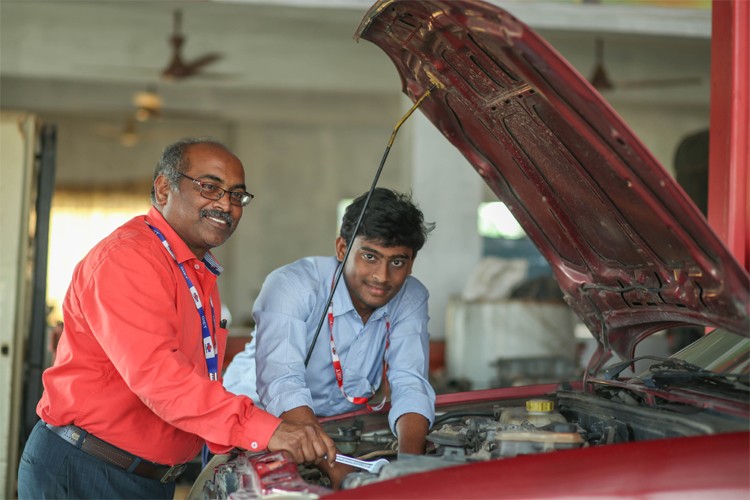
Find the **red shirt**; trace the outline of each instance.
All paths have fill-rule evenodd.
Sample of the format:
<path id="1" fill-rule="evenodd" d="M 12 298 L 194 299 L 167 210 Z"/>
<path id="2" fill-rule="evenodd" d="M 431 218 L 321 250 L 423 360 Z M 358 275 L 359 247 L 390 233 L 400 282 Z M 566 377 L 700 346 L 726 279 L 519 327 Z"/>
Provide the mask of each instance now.
<path id="1" fill-rule="evenodd" d="M 189 249 L 153 206 L 148 214 L 132 219 L 96 245 L 77 266 L 63 304 L 64 331 L 59 342 L 55 364 L 43 373 L 44 392 L 36 411 L 45 422 L 58 426 L 74 424 L 111 444 L 150 461 L 171 465 L 189 461 L 195 457 L 206 440 L 214 453 L 224 453 L 235 447 L 251 450 L 263 450 L 281 420 L 255 406 L 251 399 L 226 392 L 220 381 L 210 381 L 203 349 L 200 318 L 183 275 L 174 260 L 145 221 L 161 231 L 198 291 L 219 355 L 219 374 L 226 345 L 227 331 L 219 327 L 221 304 L 215 276 Z M 218 317 L 213 318 L 209 298 Z"/>

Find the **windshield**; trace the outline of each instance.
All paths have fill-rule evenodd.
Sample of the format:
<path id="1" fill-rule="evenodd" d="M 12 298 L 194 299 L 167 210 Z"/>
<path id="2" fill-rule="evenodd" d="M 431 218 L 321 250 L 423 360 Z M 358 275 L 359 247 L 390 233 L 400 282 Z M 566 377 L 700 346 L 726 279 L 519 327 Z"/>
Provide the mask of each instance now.
<path id="1" fill-rule="evenodd" d="M 741 375 L 747 375 L 750 371 L 750 338 L 733 333 L 723 329 L 716 329 L 671 356 L 707 370 L 715 373 Z"/>

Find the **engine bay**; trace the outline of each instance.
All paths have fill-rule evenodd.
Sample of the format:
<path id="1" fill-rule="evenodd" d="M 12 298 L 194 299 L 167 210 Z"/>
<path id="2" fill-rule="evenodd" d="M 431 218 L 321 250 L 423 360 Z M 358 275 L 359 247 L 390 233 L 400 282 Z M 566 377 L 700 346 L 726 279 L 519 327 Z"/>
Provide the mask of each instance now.
<path id="1" fill-rule="evenodd" d="M 427 452 L 423 455 L 398 454 L 396 438 L 388 428 L 387 413 L 367 413 L 326 422 L 322 426 L 332 436 L 340 453 L 368 461 L 386 458 L 389 462 L 376 473 L 356 472 L 347 475 L 340 487 L 345 490 L 402 476 L 474 462 L 507 459 L 517 456 L 661 438 L 703 435 L 747 429 L 747 420 L 687 405 L 645 406 L 626 390 L 609 388 L 599 395 L 570 390 L 560 390 L 538 397 L 446 405 L 439 407 L 435 422 L 427 438 Z M 204 483 L 196 482 L 188 499 L 228 499 L 265 498 L 283 494 L 301 498 L 317 498 L 333 492 L 327 478 L 313 466 L 298 466 L 286 452 L 264 453 L 244 453 L 217 457 L 221 462 L 209 463 L 203 473 Z"/>

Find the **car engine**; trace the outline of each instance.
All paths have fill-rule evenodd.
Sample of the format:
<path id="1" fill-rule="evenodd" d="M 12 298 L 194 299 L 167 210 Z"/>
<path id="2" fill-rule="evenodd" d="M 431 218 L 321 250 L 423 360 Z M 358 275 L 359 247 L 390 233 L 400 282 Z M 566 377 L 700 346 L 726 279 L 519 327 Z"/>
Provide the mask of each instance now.
<path id="1" fill-rule="evenodd" d="M 425 455 L 397 454 L 397 440 L 388 427 L 387 414 L 371 413 L 324 423 L 324 428 L 333 437 L 340 452 L 364 460 L 386 458 L 390 462 L 376 473 L 353 472 L 344 479 L 341 489 L 349 489 L 406 475 L 473 462 L 510 458 L 515 456 L 660 438 L 703 435 L 747 429 L 747 420 L 690 406 L 670 403 L 654 406 L 644 405 L 632 391 L 604 386 L 597 394 L 560 390 L 546 396 L 522 400 L 487 401 L 449 405 L 440 408 L 427 439 L 428 449 Z M 225 457 L 221 463 L 209 463 L 203 484 L 196 482 L 188 499 L 229 499 L 266 498 L 282 494 L 296 498 L 318 498 L 332 492 L 328 479 L 313 467 L 297 465 L 286 452 L 264 453 L 244 453 Z"/>

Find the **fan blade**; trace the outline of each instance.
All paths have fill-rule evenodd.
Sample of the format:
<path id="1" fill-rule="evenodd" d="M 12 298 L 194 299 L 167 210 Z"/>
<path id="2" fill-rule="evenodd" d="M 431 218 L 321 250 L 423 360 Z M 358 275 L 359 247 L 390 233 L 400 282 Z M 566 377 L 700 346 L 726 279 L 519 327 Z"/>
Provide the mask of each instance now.
<path id="1" fill-rule="evenodd" d="M 186 68 L 192 73 L 194 73 L 198 71 L 202 68 L 221 59 L 223 56 L 219 53 L 209 53 L 190 62 L 185 64 Z"/>
<path id="2" fill-rule="evenodd" d="M 604 64 L 604 40 L 596 36 L 595 40 L 594 68 L 589 81 L 594 88 L 600 91 L 606 91 L 614 89 L 625 90 L 652 88 L 662 88 L 676 86 L 702 84 L 702 77 L 674 77 L 656 78 L 628 81 L 612 81 Z"/>
<path id="3" fill-rule="evenodd" d="M 182 49 L 185 43 L 186 39 L 182 32 L 182 12 L 178 10 L 174 12 L 174 26 L 173 33 L 169 40 L 172 51 L 172 56 L 168 65 L 161 73 L 161 77 L 165 80 L 170 81 L 174 81 L 186 78 L 196 74 L 204 67 L 220 59 L 223 55 L 219 53 L 209 53 L 205 55 L 188 62 L 184 61 L 182 55 Z"/>
<path id="4" fill-rule="evenodd" d="M 188 63 L 184 63 L 181 59 L 175 61 L 166 69 L 161 73 L 162 79 L 169 81 L 174 81 L 190 77 L 197 74 L 206 66 L 222 58 L 222 55 L 218 53 L 211 53 L 198 58 Z"/>

